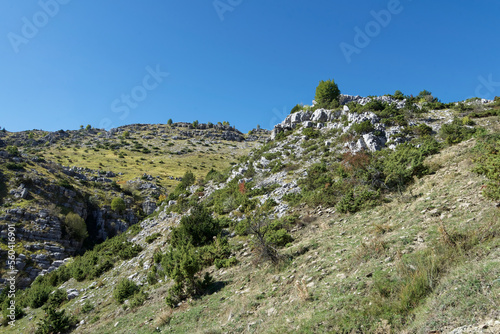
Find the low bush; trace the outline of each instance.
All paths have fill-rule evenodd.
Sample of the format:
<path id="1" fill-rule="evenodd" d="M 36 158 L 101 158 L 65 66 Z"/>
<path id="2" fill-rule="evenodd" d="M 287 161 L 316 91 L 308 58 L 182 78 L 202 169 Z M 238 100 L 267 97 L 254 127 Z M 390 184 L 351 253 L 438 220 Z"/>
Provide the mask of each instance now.
<path id="1" fill-rule="evenodd" d="M 94 311 L 95 306 L 92 304 L 87 300 L 83 305 L 81 310 L 82 310 L 83 313 L 86 314 L 90 313 L 93 309 Z"/>
<path id="2" fill-rule="evenodd" d="M 134 282 L 127 279 L 121 279 L 115 288 L 113 292 L 113 296 L 116 301 L 121 304 L 127 299 L 132 296 L 138 292 L 139 292 L 139 288 Z"/>
<path id="3" fill-rule="evenodd" d="M 174 286 L 169 290 L 169 294 L 166 299 L 168 305 L 172 307 L 176 305 L 180 301 L 188 297 L 199 293 L 199 285 L 195 275 L 200 271 L 201 267 L 198 255 L 192 245 L 189 243 L 176 248 L 171 247 L 169 251 L 166 252 L 162 259 L 161 264 L 165 271 L 168 277 L 174 280 Z"/>
<path id="4" fill-rule="evenodd" d="M 281 247 L 285 246 L 293 241 L 293 239 L 291 235 L 286 230 L 282 228 L 277 230 L 272 230 L 267 233 L 266 232 L 265 238 L 268 243 L 277 247 Z"/>
<path id="5" fill-rule="evenodd" d="M 126 207 L 126 205 L 124 201 L 121 197 L 116 197 L 112 200 L 111 205 L 111 209 L 116 212 L 121 213 L 122 213 L 125 211 Z"/>
<path id="6" fill-rule="evenodd" d="M 276 152 L 274 153 L 266 153 L 262 154 L 263 157 L 268 160 L 271 161 L 273 160 L 281 157 L 281 152 Z"/>
<path id="7" fill-rule="evenodd" d="M 351 127 L 351 131 L 353 131 L 357 134 L 361 135 L 362 134 L 368 133 L 375 130 L 374 129 L 374 128 L 371 122 L 372 121 L 367 120 L 360 123 L 354 123 Z"/>
<path id="8" fill-rule="evenodd" d="M 217 220 L 213 218 L 211 214 L 204 206 L 197 205 L 192 208 L 191 214 L 189 216 L 185 216 L 181 219 L 179 227 L 174 229 L 171 234 L 171 242 L 174 247 L 178 247 L 185 244 L 190 243 L 195 246 L 201 246 L 212 242 L 213 238 L 219 234 L 221 230 Z"/>
<path id="9" fill-rule="evenodd" d="M 57 289 L 51 293 L 48 298 L 47 303 L 55 308 L 57 308 L 63 303 L 68 300 L 67 299 L 67 292 L 62 289 Z"/>
<path id="10" fill-rule="evenodd" d="M 153 270 L 149 271 L 146 278 L 148 283 L 148 284 L 153 285 L 157 283 L 158 281 L 157 277 L 157 273 L 156 266 L 153 266 Z"/>
<path id="11" fill-rule="evenodd" d="M 234 257 L 230 257 L 232 258 L 224 259 L 219 259 L 215 260 L 215 265 L 217 269 L 224 268 L 228 268 L 233 266 L 237 264 L 238 262 L 236 258 Z"/>
<path id="12" fill-rule="evenodd" d="M 150 235 L 145 238 L 145 241 L 149 244 L 150 244 L 155 240 L 161 236 L 161 234 L 159 233 L 155 233 L 151 235 Z"/>
<path id="13" fill-rule="evenodd" d="M 129 304 L 131 308 L 136 308 L 143 305 L 146 300 L 147 300 L 148 296 L 146 293 L 141 290 L 141 291 L 138 292 L 134 294 Z"/>
<path id="14" fill-rule="evenodd" d="M 353 213 L 358 211 L 362 208 L 368 208 L 377 204 L 380 194 L 378 191 L 372 191 L 367 189 L 359 188 L 351 189 L 341 198 L 341 200 L 337 203 L 336 208 L 339 212 L 346 213 L 350 212 Z"/>
<path id="15" fill-rule="evenodd" d="M 67 233 L 74 239 L 81 242 L 88 237 L 88 233 L 86 224 L 83 218 L 82 218 L 76 213 L 71 212 L 66 215 L 64 222 L 65 224 L 64 226 Z"/>
<path id="16" fill-rule="evenodd" d="M 300 111 L 303 110 L 304 106 L 302 104 L 298 104 L 292 108 L 290 114 L 292 114 Z"/>
<path id="17" fill-rule="evenodd" d="M 5 162 L 5 167 L 10 170 L 13 170 L 18 171 L 23 170 L 26 165 L 25 163 L 21 163 L 7 162 L 6 164 Z"/>
<path id="18" fill-rule="evenodd" d="M 242 194 L 239 190 L 239 184 L 237 180 L 231 180 L 224 188 L 217 190 L 211 194 L 207 202 L 207 207 L 212 207 L 215 212 L 219 214 L 225 214 L 230 212 L 234 210 L 244 203 L 245 199 L 247 199 L 249 195 L 249 192 Z M 247 184 L 245 188 L 251 188 L 251 184 Z"/>
<path id="19" fill-rule="evenodd" d="M 475 157 L 474 160 L 475 164 L 474 171 L 479 174 L 486 176 L 488 178 L 488 182 L 484 188 L 483 193 L 486 197 L 496 201 L 500 201 L 500 155 L 498 154 L 500 151 L 500 134 L 490 134 L 488 135 L 484 135 L 478 138 L 478 142 L 474 148 Z"/>
<path id="20" fill-rule="evenodd" d="M 422 123 L 418 125 L 411 128 L 411 129 L 413 132 L 415 134 L 419 136 L 427 136 L 431 135 L 433 131 L 432 128 L 424 123 Z"/>
<path id="21" fill-rule="evenodd" d="M 476 129 L 464 126 L 463 122 L 459 119 L 455 119 L 450 123 L 442 125 L 440 132 L 441 137 L 443 138 L 448 145 L 451 145 L 459 143 L 472 137 L 476 133 Z"/>
<path id="22" fill-rule="evenodd" d="M 20 156 L 20 153 L 17 146 L 8 146 L 7 145 L 6 150 L 11 156 L 16 157 Z"/>
<path id="23" fill-rule="evenodd" d="M 72 317 L 65 314 L 65 310 L 58 311 L 52 306 L 48 305 L 48 306 L 44 308 L 45 312 L 45 316 L 42 321 L 38 323 L 38 327 L 35 334 L 68 333 L 71 327 L 76 324 L 76 318 Z"/>
<path id="24" fill-rule="evenodd" d="M 311 128 L 306 128 L 302 130 L 302 134 L 306 136 L 308 137 L 306 138 L 313 138 L 311 139 L 318 138 L 320 136 L 320 132 Z"/>
<path id="25" fill-rule="evenodd" d="M 26 294 L 26 299 L 27 305 L 34 309 L 42 306 L 48 301 L 50 294 L 53 290 L 53 288 L 47 281 L 44 276 L 39 276 L 32 284 L 29 290 L 29 293 Z"/>

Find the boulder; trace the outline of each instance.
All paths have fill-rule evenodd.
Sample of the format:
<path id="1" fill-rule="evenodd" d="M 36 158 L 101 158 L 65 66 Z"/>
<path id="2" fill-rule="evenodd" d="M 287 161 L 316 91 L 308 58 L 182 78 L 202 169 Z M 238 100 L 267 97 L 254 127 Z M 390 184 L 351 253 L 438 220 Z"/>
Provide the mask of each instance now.
<path id="1" fill-rule="evenodd" d="M 71 300 L 79 296 L 80 292 L 76 289 L 68 289 L 67 292 L 67 296 L 68 300 Z"/>
<path id="2" fill-rule="evenodd" d="M 148 198 L 143 204 L 142 206 L 143 210 L 146 215 L 150 215 L 155 211 L 157 207 L 156 202 Z"/>
<path id="3" fill-rule="evenodd" d="M 292 114 L 286 118 L 289 119 L 291 120 L 286 124 L 295 124 L 310 120 L 310 112 L 308 111 L 299 111 L 299 112 Z"/>
<path id="4" fill-rule="evenodd" d="M 372 112 L 365 112 L 360 114 L 356 113 L 351 113 L 347 114 L 348 120 L 351 123 L 361 123 L 367 120 L 368 120 L 373 124 L 379 123 L 380 120 L 378 116 Z"/>
<path id="5" fill-rule="evenodd" d="M 379 137 L 371 133 L 367 133 L 369 134 L 364 134 L 362 137 L 368 150 L 372 152 L 378 151 L 382 149 L 385 145 L 386 140 L 384 139 L 386 138 L 381 136 Z"/>
<path id="6" fill-rule="evenodd" d="M 385 146 L 386 140 L 384 136 L 378 137 L 371 133 L 364 134 L 364 135 L 355 142 L 348 143 L 347 146 L 352 153 L 356 153 L 363 150 L 367 150 L 373 152 L 380 150 Z"/>
<path id="7" fill-rule="evenodd" d="M 319 109 L 315 111 L 314 112 L 311 120 L 314 122 L 324 122 L 328 121 L 329 117 L 329 112 L 328 112 L 324 109 Z"/>
<path id="8" fill-rule="evenodd" d="M 298 112 L 291 115 L 291 123 L 301 123 L 302 121 L 303 112 Z"/>
<path id="9" fill-rule="evenodd" d="M 272 139 L 270 140 L 274 140 L 278 134 L 284 131 L 283 128 L 276 126 L 275 126 L 271 132 L 270 138 Z"/>

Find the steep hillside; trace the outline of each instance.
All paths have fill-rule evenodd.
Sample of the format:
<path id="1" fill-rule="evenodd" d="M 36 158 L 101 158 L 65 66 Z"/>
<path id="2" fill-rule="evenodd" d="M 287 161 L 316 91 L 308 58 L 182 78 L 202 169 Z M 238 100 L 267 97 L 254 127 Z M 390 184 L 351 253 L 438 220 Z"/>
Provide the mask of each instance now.
<path id="1" fill-rule="evenodd" d="M 8 325 L 7 297 L 2 294 L 5 331 L 13 333 L 49 332 L 56 327 L 76 333 L 325 333 L 471 333 L 475 332 L 494 333 L 500 332 L 500 271 L 499 166 L 500 134 L 499 101 L 473 100 L 444 105 L 431 96 L 407 97 L 396 95 L 365 98 L 343 95 L 326 109 L 318 105 L 294 107 L 292 114 L 274 128 L 268 140 L 250 151 L 251 142 L 231 142 L 226 149 L 221 143 L 212 156 L 203 144 L 192 145 L 193 155 L 201 154 L 204 167 L 190 161 L 192 174 L 180 168 L 165 175 L 150 172 L 140 162 L 125 160 L 135 177 L 146 171 L 160 190 L 151 215 L 85 253 L 37 279 L 24 293 L 18 291 L 15 328 Z M 43 158 L 63 149 L 67 158 L 84 165 L 100 158 L 114 164 L 118 187 L 131 177 L 119 158 L 102 156 L 100 152 L 133 155 L 122 141 L 139 143 L 134 154 L 149 154 L 147 159 L 177 159 L 182 149 L 153 142 L 160 132 L 145 138 L 132 126 L 114 134 L 114 142 L 100 137 L 102 147 L 52 147 Z M 224 172 L 223 165 L 208 164 L 207 158 L 235 154 L 232 168 Z M 177 183 L 170 183 L 167 175 L 180 178 Z M 13 136 L 1 139 L 12 145 Z M 81 182 L 76 181 L 72 189 L 79 189 Z M 99 165 L 88 165 L 99 172 Z M 9 180 L 4 188 L 13 189 Z"/>
<path id="2" fill-rule="evenodd" d="M 14 224 L 16 229 L 16 251 L 19 256 L 15 267 L 20 271 L 17 281 L 18 287 L 25 288 L 39 275 L 49 272 L 60 266 L 72 256 L 111 236 L 122 232 L 154 212 L 161 196 L 165 196 L 182 181 L 183 174 L 190 169 L 197 179 L 205 175 L 211 169 L 224 170 L 237 160 L 239 154 L 244 154 L 267 137 L 265 130 L 254 130 L 252 135 L 245 135 L 228 125 L 174 123 L 170 125 L 132 125 L 106 131 L 89 127 L 74 131 L 48 132 L 37 130 L 14 133 L 1 131 L 0 168 L 0 233 L 4 239 L 1 245 L 0 257 L 4 262 L 7 258 L 8 224 Z M 5 283 L 8 268 L 0 268 L 1 283 Z"/>

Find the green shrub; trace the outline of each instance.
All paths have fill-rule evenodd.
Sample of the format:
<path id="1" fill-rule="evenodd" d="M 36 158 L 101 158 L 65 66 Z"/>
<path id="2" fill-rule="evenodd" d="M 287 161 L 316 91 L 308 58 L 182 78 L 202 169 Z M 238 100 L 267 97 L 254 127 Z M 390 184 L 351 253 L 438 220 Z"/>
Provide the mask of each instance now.
<path id="1" fill-rule="evenodd" d="M 277 173 L 281 171 L 284 167 L 281 161 L 282 160 L 274 160 L 270 165 L 271 169 L 271 173 Z"/>
<path id="2" fill-rule="evenodd" d="M 190 215 L 182 217 L 179 226 L 172 231 L 171 236 L 171 242 L 174 247 L 178 247 L 185 244 L 190 243 L 195 246 L 201 246 L 211 242 L 215 236 L 217 236 L 221 231 L 218 221 L 214 219 L 209 211 L 204 207 L 200 205 L 196 205 L 192 210 Z"/>
<path id="3" fill-rule="evenodd" d="M 147 236 L 145 240 L 148 244 L 150 244 L 159 237 L 162 235 L 159 233 L 154 233 L 154 234 Z"/>
<path id="4" fill-rule="evenodd" d="M 71 327 L 76 323 L 76 318 L 65 315 L 65 310 L 58 311 L 52 306 L 48 305 L 48 306 L 44 308 L 45 312 L 45 316 L 42 321 L 38 323 L 38 327 L 34 334 L 40 334 L 63 333 L 67 333 Z"/>
<path id="5" fill-rule="evenodd" d="M 276 135 L 275 140 L 276 141 L 280 141 L 284 140 L 287 136 L 287 133 L 291 134 L 291 132 L 287 132 L 283 131 L 284 132 L 280 132 Z"/>
<path id="6" fill-rule="evenodd" d="M 265 235 L 265 238 L 267 242 L 278 247 L 282 247 L 293 241 L 293 239 L 291 235 L 284 229 L 280 229 L 278 230 L 272 230 Z"/>
<path id="7" fill-rule="evenodd" d="M 488 182 L 484 188 L 483 193 L 486 197 L 496 201 L 500 201 L 500 155 L 497 153 L 500 152 L 500 134 L 491 134 L 489 135 L 484 135 L 480 137 L 474 149 L 475 155 L 474 161 L 475 163 L 474 172 L 485 176 L 488 178 Z"/>
<path id="8" fill-rule="evenodd" d="M 396 90 L 394 94 L 393 93 L 392 97 L 399 100 L 403 100 L 405 97 L 403 93 L 399 90 Z"/>
<path id="9" fill-rule="evenodd" d="M 230 212 L 234 210 L 244 203 L 244 202 L 248 195 L 240 193 L 239 184 L 236 179 L 230 182 L 223 188 L 215 191 L 209 198 L 207 205 L 213 208 L 214 211 L 219 214 L 225 214 Z"/>
<path id="10" fill-rule="evenodd" d="M 236 258 L 234 257 L 230 257 L 232 258 L 224 259 L 216 259 L 215 261 L 215 265 L 217 269 L 224 268 L 228 268 L 233 266 L 237 264 L 238 262 Z"/>
<path id="11" fill-rule="evenodd" d="M 281 262 L 282 257 L 277 250 L 278 245 L 273 242 L 281 242 L 283 238 L 288 238 L 281 233 L 283 232 L 276 233 L 276 227 L 280 226 L 264 215 L 257 215 L 248 220 L 248 231 L 253 237 L 252 244 L 253 242 L 253 250 L 256 257 L 255 261 L 270 261 L 274 264 Z"/>
<path id="12" fill-rule="evenodd" d="M 353 131 L 357 134 L 361 135 L 362 134 L 368 133 L 374 130 L 374 128 L 372 124 L 369 120 L 367 120 L 360 123 L 354 123 L 351 127 L 351 131 Z"/>
<path id="13" fill-rule="evenodd" d="M 59 184 L 57 185 L 63 187 L 67 189 L 72 189 L 74 188 L 71 184 L 67 179 L 61 179 L 63 180 L 59 180 L 57 184 Z"/>
<path id="14" fill-rule="evenodd" d="M 277 158 L 281 158 L 281 152 L 277 152 L 273 153 L 265 153 L 261 155 L 267 160 L 271 161 Z"/>
<path id="15" fill-rule="evenodd" d="M 386 109 L 389 109 L 390 105 L 386 102 L 383 102 L 379 100 L 374 100 L 376 99 L 372 100 L 363 106 L 362 107 L 362 111 L 371 111 L 377 114 L 379 114 L 376 112 L 383 111 L 387 112 Z"/>
<path id="16" fill-rule="evenodd" d="M 462 118 L 462 124 L 468 126 L 470 126 L 475 125 L 474 121 L 471 120 L 469 116 L 466 116 Z"/>
<path id="17" fill-rule="evenodd" d="M 261 209 L 266 212 L 267 211 L 271 210 L 274 207 L 278 205 L 278 204 L 274 199 L 270 198 L 268 198 L 264 203 L 263 205 L 262 203 Z"/>
<path id="18" fill-rule="evenodd" d="M 111 209 L 116 212 L 121 213 L 122 213 L 125 211 L 126 207 L 126 205 L 124 201 L 121 197 L 116 197 L 112 200 L 111 205 Z"/>
<path id="19" fill-rule="evenodd" d="M 23 307 L 22 302 L 16 300 L 16 306 L 11 314 L 12 311 L 8 309 L 11 305 L 10 303 L 13 298 L 8 298 L 8 289 L 4 288 L 0 295 L 0 305 L 2 312 L 3 317 L 3 321 L 1 325 L 7 326 L 9 321 L 21 319 L 25 314 Z M 12 315 L 13 317 L 15 319 L 12 319 Z"/>
<path id="20" fill-rule="evenodd" d="M 131 308 L 136 308 L 143 305 L 146 300 L 148 297 L 148 296 L 145 292 L 141 291 L 140 291 L 136 293 L 135 293 L 129 304 Z"/>
<path id="21" fill-rule="evenodd" d="M 319 188 L 324 188 L 327 183 L 333 183 L 333 179 L 331 177 L 328 172 L 329 172 L 325 163 L 318 163 L 311 165 L 307 171 L 307 176 L 303 179 L 299 180 L 298 184 L 306 190 L 315 190 Z"/>
<path id="22" fill-rule="evenodd" d="M 168 277 L 174 280 L 175 284 L 170 290 L 167 299 L 167 303 L 171 306 L 188 296 L 193 295 L 199 292 L 195 276 L 201 268 L 201 265 L 197 254 L 194 247 L 190 244 L 186 244 L 176 248 L 171 248 L 162 258 L 161 264 L 165 270 Z"/>
<path id="23" fill-rule="evenodd" d="M 479 112 L 473 112 L 468 115 L 468 117 L 473 118 L 479 118 L 495 116 L 500 116 L 500 109 L 490 109 L 488 110 L 487 110 Z"/>
<path id="24" fill-rule="evenodd" d="M 318 138 L 320 134 L 320 132 L 311 128 L 306 128 L 302 130 L 302 134 L 308 137 L 309 138 Z"/>
<path id="25" fill-rule="evenodd" d="M 63 302 L 67 301 L 67 293 L 62 289 L 57 289 L 51 293 L 48 298 L 47 303 L 55 308 L 58 308 Z"/>
<path id="26" fill-rule="evenodd" d="M 367 189 L 351 189 L 343 196 L 341 200 L 337 203 L 336 208 L 339 212 L 345 213 L 349 212 L 353 213 L 358 211 L 362 208 L 373 206 L 377 203 L 377 199 L 381 196 L 379 192 L 371 191 Z"/>
<path id="27" fill-rule="evenodd" d="M 113 296 L 116 301 L 121 304 L 127 299 L 132 296 L 139 291 L 139 288 L 134 282 L 127 279 L 121 279 L 113 291 Z"/>
<path id="28" fill-rule="evenodd" d="M 20 153 L 17 146 L 8 146 L 7 145 L 6 150 L 9 154 L 10 155 L 16 157 L 20 156 Z"/>
<path id="29" fill-rule="evenodd" d="M 340 91 L 337 84 L 333 80 L 329 80 L 325 81 L 321 80 L 316 89 L 315 100 L 317 103 L 318 107 L 326 107 L 330 106 L 333 101 L 338 101 L 340 95 Z"/>
<path id="30" fill-rule="evenodd" d="M 428 136 L 432 134 L 432 128 L 424 123 L 422 123 L 417 126 L 414 126 L 412 129 L 413 133 L 420 136 Z"/>
<path id="31" fill-rule="evenodd" d="M 182 181 L 177 185 L 176 190 L 177 191 L 182 191 L 186 189 L 188 187 L 194 184 L 196 180 L 194 174 L 190 171 L 186 171 L 182 178 Z"/>
<path id="32" fill-rule="evenodd" d="M 300 111 L 303 110 L 304 106 L 302 104 L 298 104 L 292 108 L 290 114 L 292 114 Z"/>
<path id="33" fill-rule="evenodd" d="M 137 235 L 142 229 L 143 228 L 139 225 L 141 224 L 132 224 L 127 230 L 127 235 L 132 236 L 130 237 Z"/>
<path id="34" fill-rule="evenodd" d="M 65 227 L 66 231 L 72 238 L 77 240 L 81 242 L 88 237 L 88 233 L 86 224 L 84 220 L 76 213 L 71 212 L 66 215 L 65 220 Z"/>
<path id="35" fill-rule="evenodd" d="M 240 221 L 234 226 L 234 229 L 235 233 L 241 236 L 244 236 L 248 234 L 249 228 L 249 221 L 246 219 L 244 219 Z"/>
<path id="36" fill-rule="evenodd" d="M 216 183 L 221 183 L 225 181 L 226 181 L 227 177 L 228 176 L 212 168 L 207 174 L 207 176 L 205 176 L 205 181 L 207 182 L 211 180 L 212 180 Z"/>
<path id="37" fill-rule="evenodd" d="M 470 128 L 466 127 L 460 119 L 455 119 L 450 123 L 442 125 L 440 132 L 441 137 L 445 140 L 448 145 L 451 145 L 459 143 L 472 137 L 476 132 L 476 128 Z"/>
<path id="38" fill-rule="evenodd" d="M 127 241 L 127 237 L 135 235 L 141 230 L 140 225 L 136 224 L 131 226 L 126 232 L 112 238 L 109 238 L 102 243 L 95 246 L 93 250 L 85 252 L 82 256 L 75 257 L 73 262 L 67 266 L 65 270 L 74 278 L 79 281 L 87 279 L 97 278 L 113 267 L 113 263 L 120 259 L 129 259 L 138 255 L 142 250 L 141 246 L 131 242 Z M 61 268 L 51 273 L 52 274 L 60 272 Z"/>
<path id="39" fill-rule="evenodd" d="M 211 244 L 200 247 L 196 249 L 199 255 L 200 263 L 204 266 L 208 266 L 212 265 L 215 261 L 220 260 L 227 259 L 231 254 L 231 247 L 228 242 L 227 238 L 218 236 Z"/>
<path id="40" fill-rule="evenodd" d="M 71 278 L 71 274 L 67 266 L 66 265 L 60 267 L 56 270 L 52 272 L 49 274 L 45 275 L 47 278 L 47 280 L 51 286 L 55 287 L 65 282 Z"/>
<path id="41" fill-rule="evenodd" d="M 10 170 L 17 170 L 15 171 L 23 170 L 26 165 L 24 164 L 26 163 L 20 163 L 8 162 L 6 163 L 5 164 L 6 168 Z"/>
<path id="42" fill-rule="evenodd" d="M 118 251 L 118 255 L 121 259 L 126 260 L 131 259 L 137 256 L 143 249 L 140 245 L 129 242 L 127 241 L 123 243 L 124 247 Z"/>
<path id="43" fill-rule="evenodd" d="M 147 280 L 148 284 L 153 285 L 157 283 L 158 282 L 156 270 L 156 265 L 152 267 L 155 268 L 155 270 L 152 270 L 148 272 L 147 276 Z"/>
<path id="44" fill-rule="evenodd" d="M 27 295 L 27 305 L 34 309 L 42 306 L 46 303 L 49 298 L 51 292 L 52 292 L 53 288 L 46 280 L 43 276 L 39 276 L 32 284 Z"/>
<path id="45" fill-rule="evenodd" d="M 89 313 L 93 310 L 94 310 L 95 306 L 92 304 L 87 300 L 82 307 L 82 309 L 81 309 L 84 314 L 88 314 Z"/>
<path id="46" fill-rule="evenodd" d="M 295 206 L 303 202 L 303 195 L 300 193 L 291 193 L 283 196 L 283 200 L 287 201 L 290 205 Z"/>

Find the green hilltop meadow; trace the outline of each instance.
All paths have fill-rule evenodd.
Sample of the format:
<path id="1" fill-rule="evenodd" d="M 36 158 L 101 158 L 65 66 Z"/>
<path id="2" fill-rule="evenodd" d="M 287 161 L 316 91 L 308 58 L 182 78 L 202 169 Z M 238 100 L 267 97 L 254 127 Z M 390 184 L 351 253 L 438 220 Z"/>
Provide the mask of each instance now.
<path id="1" fill-rule="evenodd" d="M 243 134 L 227 122 L 203 123 L 132 124 L 107 131 L 82 125 L 80 130 L 0 132 L 0 258 L 7 265 L 0 268 L 2 333 L 438 333 L 500 333 L 500 101 L 475 98 L 446 104 L 425 90 L 414 96 L 397 91 L 391 95 L 362 97 L 342 94 L 333 80 L 319 82 L 313 105 L 296 105 L 288 116 L 271 131 L 258 127 Z"/>

